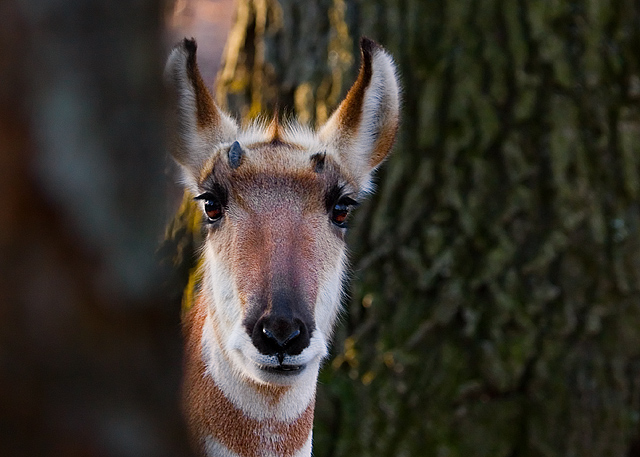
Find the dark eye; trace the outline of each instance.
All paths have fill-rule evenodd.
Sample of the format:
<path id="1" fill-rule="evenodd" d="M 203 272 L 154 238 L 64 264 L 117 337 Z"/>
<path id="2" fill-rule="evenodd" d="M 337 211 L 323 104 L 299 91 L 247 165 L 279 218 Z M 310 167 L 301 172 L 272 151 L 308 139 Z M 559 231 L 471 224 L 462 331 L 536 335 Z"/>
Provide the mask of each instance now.
<path id="1" fill-rule="evenodd" d="M 333 223 L 337 226 L 343 228 L 347 226 L 346 222 L 349 214 L 352 208 L 357 205 L 356 201 L 348 197 L 343 197 L 332 207 L 330 216 Z"/>
<path id="2" fill-rule="evenodd" d="M 222 207 L 219 201 L 215 200 L 205 200 L 204 205 L 204 211 L 210 223 L 216 221 L 222 217 Z"/>
<path id="3" fill-rule="evenodd" d="M 219 199 L 210 193 L 205 193 L 195 198 L 199 200 L 204 200 L 204 211 L 206 216 L 209 223 L 212 223 L 220 220 L 223 214 L 223 206 Z"/>

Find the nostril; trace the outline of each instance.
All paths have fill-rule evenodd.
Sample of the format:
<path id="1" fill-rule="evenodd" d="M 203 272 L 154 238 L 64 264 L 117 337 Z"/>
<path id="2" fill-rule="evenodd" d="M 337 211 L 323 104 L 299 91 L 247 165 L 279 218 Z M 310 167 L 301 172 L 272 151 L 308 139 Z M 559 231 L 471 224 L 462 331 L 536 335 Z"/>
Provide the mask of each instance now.
<path id="1" fill-rule="evenodd" d="M 300 327 L 294 330 L 286 337 L 280 336 L 284 334 L 278 334 L 273 332 L 269 329 L 267 327 L 263 327 L 262 331 L 265 336 L 269 339 L 275 341 L 280 347 L 284 347 L 293 340 L 301 334 Z"/>
<path id="2" fill-rule="evenodd" d="M 300 329 L 298 328 L 292 332 L 282 344 L 283 346 L 285 345 L 300 335 L 301 333 Z"/>

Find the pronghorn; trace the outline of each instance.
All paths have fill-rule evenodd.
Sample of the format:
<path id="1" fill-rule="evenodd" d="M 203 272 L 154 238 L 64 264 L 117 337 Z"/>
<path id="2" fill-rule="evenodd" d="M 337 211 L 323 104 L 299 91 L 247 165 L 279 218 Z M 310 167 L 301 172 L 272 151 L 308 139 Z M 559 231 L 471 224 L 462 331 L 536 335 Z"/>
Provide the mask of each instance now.
<path id="1" fill-rule="evenodd" d="M 328 345 L 339 310 L 346 262 L 345 232 L 348 213 L 371 188 L 371 173 L 384 160 L 393 144 L 399 121 L 399 88 L 393 61 L 383 48 L 365 37 L 360 41 L 362 60 L 358 78 L 332 117 L 316 132 L 292 122 L 281 125 L 278 120 L 239 127 L 233 119 L 217 108 L 198 71 L 195 41 L 186 39 L 172 50 L 164 73 L 174 96 L 175 127 L 170 150 L 183 171 L 185 186 L 201 206 L 207 234 L 202 253 L 202 279 L 194 305 L 185 316 L 185 372 L 183 382 L 183 402 L 190 435 L 199 455 L 257 457 L 310 456 L 316 385 L 321 360 L 328 355 Z"/>

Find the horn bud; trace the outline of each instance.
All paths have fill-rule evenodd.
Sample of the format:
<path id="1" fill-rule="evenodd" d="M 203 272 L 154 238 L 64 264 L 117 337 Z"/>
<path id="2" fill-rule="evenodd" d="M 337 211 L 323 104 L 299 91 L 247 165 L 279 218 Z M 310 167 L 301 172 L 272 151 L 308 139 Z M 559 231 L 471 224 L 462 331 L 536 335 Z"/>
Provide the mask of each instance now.
<path id="1" fill-rule="evenodd" d="M 232 169 L 237 169 L 240 165 L 243 159 L 244 151 L 238 141 L 235 141 L 231 146 L 228 152 L 229 165 L 230 165 Z"/>

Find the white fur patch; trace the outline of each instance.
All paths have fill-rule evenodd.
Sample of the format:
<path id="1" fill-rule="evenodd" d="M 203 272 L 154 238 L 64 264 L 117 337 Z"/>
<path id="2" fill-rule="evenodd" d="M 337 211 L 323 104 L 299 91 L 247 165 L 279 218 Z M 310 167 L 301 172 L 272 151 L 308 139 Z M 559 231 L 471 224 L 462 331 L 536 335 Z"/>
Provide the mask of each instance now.
<path id="1" fill-rule="evenodd" d="M 210 435 L 205 438 L 205 452 L 208 457 L 242 457 L 231 451 L 225 446 L 220 443 Z M 308 438 L 303 447 L 293 454 L 293 457 L 307 457 L 311 455 L 312 441 L 312 433 L 310 433 Z M 282 457 L 265 451 L 262 455 L 262 457 Z"/>
<path id="2" fill-rule="evenodd" d="M 327 277 L 321 278 L 318 294 L 315 307 L 315 315 L 316 327 L 324 336 L 327 341 L 330 341 L 333 334 L 336 320 L 340 311 L 341 306 L 345 271 L 346 269 L 346 251 L 340 252 L 340 258 L 336 259 L 336 267 L 329 270 Z"/>
<path id="3" fill-rule="evenodd" d="M 211 436 L 207 436 L 205 439 L 204 448 L 205 452 L 208 457 L 240 457 L 239 455 L 231 451 L 225 446 L 220 443 L 214 438 Z"/>
<path id="4" fill-rule="evenodd" d="M 236 349 L 231 352 L 228 358 L 223 354 L 214 337 L 211 316 L 207 316 L 204 324 L 202 338 L 203 358 L 208 373 L 227 398 L 237 408 L 243 411 L 249 418 L 260 420 L 272 418 L 289 423 L 301 416 L 315 397 L 315 393 L 317 378 L 321 357 L 317 357 L 309 361 L 305 370 L 291 380 L 291 384 L 278 403 L 272 403 L 270 398 L 266 397 L 255 389 L 248 381 L 249 376 L 255 382 L 265 382 L 255 378 L 260 376 L 256 367 L 253 374 L 247 373 L 252 371 L 250 363 L 242 352 Z M 249 339 L 248 343 L 253 347 Z"/>

